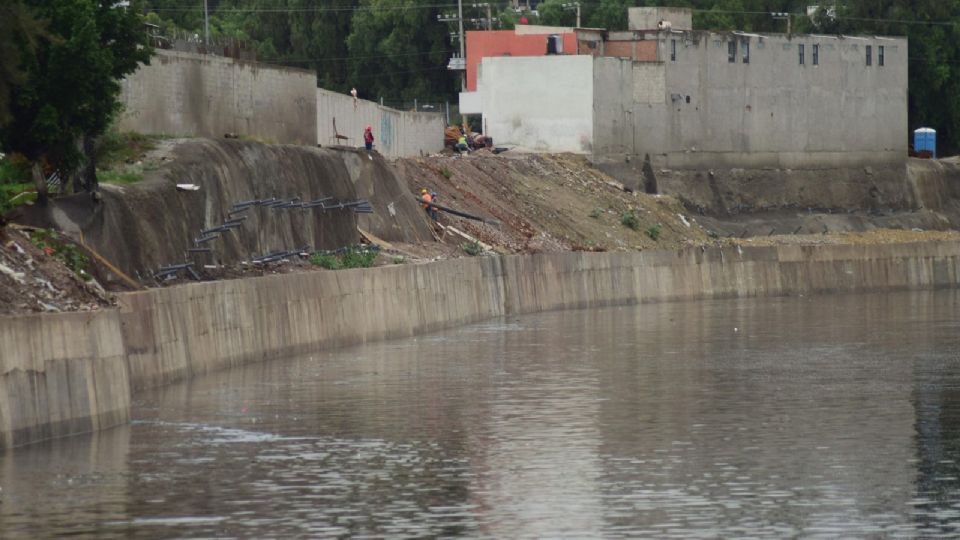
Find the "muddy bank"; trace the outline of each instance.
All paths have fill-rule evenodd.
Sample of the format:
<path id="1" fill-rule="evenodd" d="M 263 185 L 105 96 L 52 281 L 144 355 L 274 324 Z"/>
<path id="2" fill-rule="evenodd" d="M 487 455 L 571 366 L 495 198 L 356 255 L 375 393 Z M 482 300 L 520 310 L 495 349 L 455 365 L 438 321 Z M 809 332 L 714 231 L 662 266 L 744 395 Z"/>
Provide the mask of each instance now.
<path id="1" fill-rule="evenodd" d="M 168 146 L 156 170 L 146 173 L 144 180 L 133 184 L 103 185 L 99 204 L 84 194 L 55 200 L 47 210 L 33 209 L 23 221 L 57 228 L 82 240 L 122 271 L 136 278 L 149 276 L 158 266 L 191 261 L 198 264 L 234 264 L 268 252 L 300 248 L 335 249 L 358 242 L 358 225 L 386 240 L 412 242 L 432 240 L 428 223 L 381 156 L 351 149 L 333 149 L 286 145 L 270 145 L 238 140 L 186 139 Z M 255 206 L 244 212 L 230 214 L 231 207 L 238 202 L 273 198 L 288 199 L 296 197 L 305 202 L 330 197 L 329 202 L 369 199 L 375 214 L 357 214 L 349 209 L 296 209 Z M 235 229 L 218 233 L 213 240 L 196 244 L 203 231 L 220 226 L 228 219 L 243 219 Z M 178 191 L 176 184 L 198 185 L 198 191 Z M 186 251 L 191 248 L 211 248 L 209 253 Z"/>

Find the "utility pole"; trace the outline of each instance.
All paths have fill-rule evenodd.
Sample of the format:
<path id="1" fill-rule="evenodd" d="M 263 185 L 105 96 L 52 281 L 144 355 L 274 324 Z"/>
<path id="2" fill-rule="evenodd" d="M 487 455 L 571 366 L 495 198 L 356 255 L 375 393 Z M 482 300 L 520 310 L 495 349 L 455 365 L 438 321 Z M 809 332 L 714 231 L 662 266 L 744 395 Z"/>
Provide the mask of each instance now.
<path id="1" fill-rule="evenodd" d="M 463 9 L 462 0 L 458 0 L 458 16 L 459 38 L 459 50 L 461 58 L 465 58 L 465 41 L 464 36 L 463 13 Z"/>
<path id="2" fill-rule="evenodd" d="M 466 68 L 465 47 L 464 24 L 462 0 L 458 0 L 458 13 L 456 17 L 444 14 L 438 14 L 436 19 L 440 22 L 452 22 L 456 21 L 458 24 L 458 33 L 450 35 L 451 39 L 457 38 L 459 42 L 459 56 L 451 59 L 448 65 L 448 69 L 455 70 L 461 70 L 461 90 L 466 92 Z"/>
<path id="3" fill-rule="evenodd" d="M 208 4 L 208 0 L 204 0 L 204 22 L 205 40 L 204 42 L 207 49 L 209 49 L 209 27 Z"/>

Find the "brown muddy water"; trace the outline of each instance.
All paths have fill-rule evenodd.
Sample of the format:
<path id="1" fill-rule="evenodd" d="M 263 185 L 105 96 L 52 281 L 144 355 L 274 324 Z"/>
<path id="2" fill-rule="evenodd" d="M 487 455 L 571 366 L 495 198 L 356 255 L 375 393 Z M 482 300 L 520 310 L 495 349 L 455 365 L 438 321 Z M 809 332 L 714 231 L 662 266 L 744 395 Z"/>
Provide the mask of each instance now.
<path id="1" fill-rule="evenodd" d="M 493 321 L 411 339 L 375 344 L 234 369 L 134 396 L 133 424 L 99 433 L 24 447 L 0 455 L 0 536 L 13 538 L 82 537 L 558 537 L 885 537 L 958 536 L 960 523 L 960 291 L 713 301 L 552 313 Z"/>

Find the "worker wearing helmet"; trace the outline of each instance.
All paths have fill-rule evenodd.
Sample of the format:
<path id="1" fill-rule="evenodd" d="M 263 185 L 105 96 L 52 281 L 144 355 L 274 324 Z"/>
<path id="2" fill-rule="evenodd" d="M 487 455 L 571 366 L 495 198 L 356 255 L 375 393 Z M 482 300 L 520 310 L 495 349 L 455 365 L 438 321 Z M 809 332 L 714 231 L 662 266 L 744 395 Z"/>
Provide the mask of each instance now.
<path id="1" fill-rule="evenodd" d="M 437 213 L 436 209 L 433 205 L 434 197 L 426 188 L 420 190 L 421 196 L 422 206 L 429 216 L 435 221 L 437 220 Z"/>

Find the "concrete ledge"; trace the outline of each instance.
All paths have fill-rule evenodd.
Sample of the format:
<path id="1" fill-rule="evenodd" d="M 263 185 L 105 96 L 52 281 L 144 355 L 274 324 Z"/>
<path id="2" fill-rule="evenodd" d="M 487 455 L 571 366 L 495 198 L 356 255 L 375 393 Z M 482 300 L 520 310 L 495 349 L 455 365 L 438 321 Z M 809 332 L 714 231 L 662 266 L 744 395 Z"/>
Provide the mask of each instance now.
<path id="1" fill-rule="evenodd" d="M 666 301 L 759 296 L 943 288 L 960 286 L 960 244 L 942 242 L 861 246 L 843 245 L 710 248 L 675 251 L 615 253 L 567 253 L 459 259 L 420 265 L 402 265 L 362 270 L 322 271 L 193 284 L 121 295 L 119 309 L 93 313 L 42 314 L 0 318 L 0 448 L 112 426 L 129 421 L 130 392 L 245 363 L 281 358 L 317 350 L 414 335 L 510 314 Z"/>

